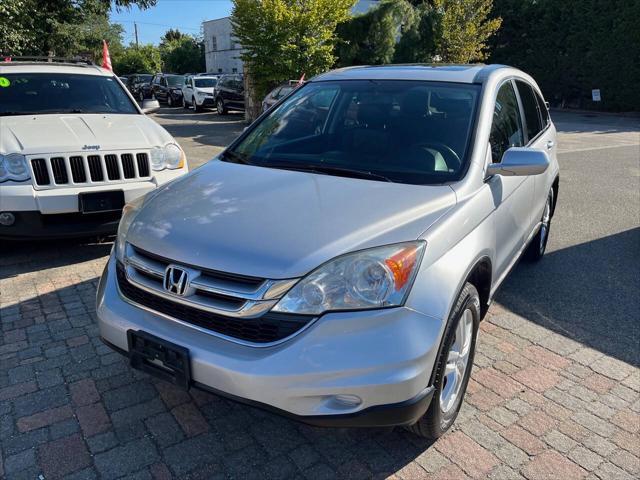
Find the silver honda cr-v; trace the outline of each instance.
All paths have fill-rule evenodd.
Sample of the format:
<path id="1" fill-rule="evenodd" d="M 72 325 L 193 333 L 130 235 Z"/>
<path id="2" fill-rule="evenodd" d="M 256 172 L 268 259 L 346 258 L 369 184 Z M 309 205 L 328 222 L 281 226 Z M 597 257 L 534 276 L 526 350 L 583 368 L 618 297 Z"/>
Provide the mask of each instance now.
<path id="1" fill-rule="evenodd" d="M 502 66 L 384 66 L 340 69 L 315 78 L 278 103 L 255 122 L 214 161 L 126 206 L 116 244 L 98 288 L 97 310 L 102 338 L 112 347 L 128 355 L 132 366 L 182 386 L 203 388 L 313 424 L 333 426 L 406 426 L 420 435 L 437 438 L 453 423 L 461 404 L 473 362 L 478 325 L 502 281 L 521 256 L 537 261 L 544 253 L 558 191 L 556 132 L 536 81 L 519 70 Z"/>

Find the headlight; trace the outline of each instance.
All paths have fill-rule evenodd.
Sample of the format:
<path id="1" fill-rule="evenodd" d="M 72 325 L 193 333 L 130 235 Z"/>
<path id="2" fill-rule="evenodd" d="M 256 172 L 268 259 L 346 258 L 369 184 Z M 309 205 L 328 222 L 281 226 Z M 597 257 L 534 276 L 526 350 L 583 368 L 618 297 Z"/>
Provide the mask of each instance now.
<path id="1" fill-rule="evenodd" d="M 272 310 L 280 312 L 315 315 L 334 310 L 360 310 L 403 305 L 412 284 L 422 257 L 425 245 L 424 241 L 416 241 L 375 248 L 347 254 L 329 261 L 312 272 L 295 285 L 279 302 Z"/>
<path id="2" fill-rule="evenodd" d="M 171 143 L 163 147 L 154 147 L 151 151 L 150 157 L 151 161 L 151 166 L 153 170 L 158 171 L 165 169 L 165 168 L 174 169 L 182 168 L 185 164 L 186 156 L 180 147 L 175 144 Z"/>
<path id="3" fill-rule="evenodd" d="M 126 238 L 126 235 L 136 215 L 142 206 L 145 200 L 145 195 L 143 195 L 126 204 L 123 209 L 122 216 L 118 228 L 116 242 L 116 258 L 123 262 Z"/>
<path id="4" fill-rule="evenodd" d="M 9 180 L 20 181 L 24 181 L 30 179 L 30 173 L 25 156 L 20 154 L 12 154 L 4 155 L 0 154 L 0 182 Z"/>

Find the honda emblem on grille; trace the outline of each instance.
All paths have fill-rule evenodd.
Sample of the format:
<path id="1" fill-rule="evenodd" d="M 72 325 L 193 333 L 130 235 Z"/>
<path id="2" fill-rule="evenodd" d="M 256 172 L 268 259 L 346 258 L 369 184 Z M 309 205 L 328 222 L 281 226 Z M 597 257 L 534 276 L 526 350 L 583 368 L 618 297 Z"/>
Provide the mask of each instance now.
<path id="1" fill-rule="evenodd" d="M 164 289 L 170 293 L 175 294 L 183 297 L 187 291 L 189 282 L 189 276 L 187 271 L 174 265 L 169 265 L 165 271 L 164 280 Z"/>

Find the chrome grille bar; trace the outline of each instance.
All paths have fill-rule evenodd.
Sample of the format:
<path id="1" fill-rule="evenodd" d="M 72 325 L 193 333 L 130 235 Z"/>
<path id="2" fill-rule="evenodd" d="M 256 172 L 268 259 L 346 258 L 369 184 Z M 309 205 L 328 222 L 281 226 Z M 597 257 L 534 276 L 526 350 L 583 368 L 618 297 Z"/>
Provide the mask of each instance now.
<path id="1" fill-rule="evenodd" d="M 151 173 L 148 152 L 126 152 L 122 153 L 88 154 L 84 153 L 75 153 L 67 155 L 35 156 L 29 159 L 34 187 L 38 189 L 45 189 L 73 185 L 98 185 L 116 182 L 136 181 L 149 178 Z"/>

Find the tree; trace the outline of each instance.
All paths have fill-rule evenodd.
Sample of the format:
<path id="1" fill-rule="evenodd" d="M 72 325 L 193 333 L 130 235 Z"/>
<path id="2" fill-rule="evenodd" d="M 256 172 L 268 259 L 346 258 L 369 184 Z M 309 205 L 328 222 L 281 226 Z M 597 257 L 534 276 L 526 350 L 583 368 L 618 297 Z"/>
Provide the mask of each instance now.
<path id="1" fill-rule="evenodd" d="M 259 109 L 259 102 L 272 86 L 285 80 L 298 78 L 303 74 L 309 77 L 329 69 L 335 62 L 334 50 L 336 39 L 335 31 L 337 25 L 347 19 L 356 0 L 234 0 L 231 20 L 235 35 L 243 47 L 242 58 L 249 75 L 253 77 L 247 90 L 249 105 L 257 105 L 256 111 L 247 111 L 249 119 L 255 118 Z"/>
<path id="2" fill-rule="evenodd" d="M 120 53 L 111 56 L 114 72 L 120 76 L 136 73 L 156 73 L 162 71 L 162 62 L 159 48 L 151 44 L 138 46 L 131 45 Z"/>
<path id="3" fill-rule="evenodd" d="M 472 61 L 484 60 L 487 56 L 487 41 L 499 28 L 502 22 L 501 18 L 488 18 L 491 11 L 493 0 L 435 0 L 433 12 L 436 19 L 435 23 L 435 52 L 444 62 L 459 63 L 468 63 Z"/>
<path id="4" fill-rule="evenodd" d="M 336 32 L 339 39 L 337 43 L 336 54 L 339 66 L 346 66 L 360 64 L 383 64 L 392 62 L 401 31 L 406 28 L 414 22 L 414 8 L 405 0 L 383 0 L 379 6 L 363 14 L 355 16 L 337 26 Z"/>
<path id="5" fill-rule="evenodd" d="M 125 8 L 136 5 L 142 8 L 147 8 L 156 4 L 156 0 L 1 0 L 0 5 L 0 35 L 0 52 L 12 55 L 47 55 L 51 53 L 60 56 L 76 55 L 93 49 L 92 45 L 80 45 L 74 33 L 74 28 L 99 22 L 103 25 L 108 23 L 108 16 L 112 4 L 116 9 Z"/>
<path id="6" fill-rule="evenodd" d="M 170 72 L 181 74 L 190 73 L 201 72 L 205 70 L 204 46 L 202 42 L 191 36 L 181 34 L 176 38 L 162 43 L 160 49 L 164 70 Z"/>
<path id="7" fill-rule="evenodd" d="M 177 29 L 172 29 L 167 30 L 161 39 L 160 44 L 162 46 L 170 43 L 174 41 L 182 40 L 184 38 L 189 38 L 189 35 L 185 34 L 181 32 Z"/>

